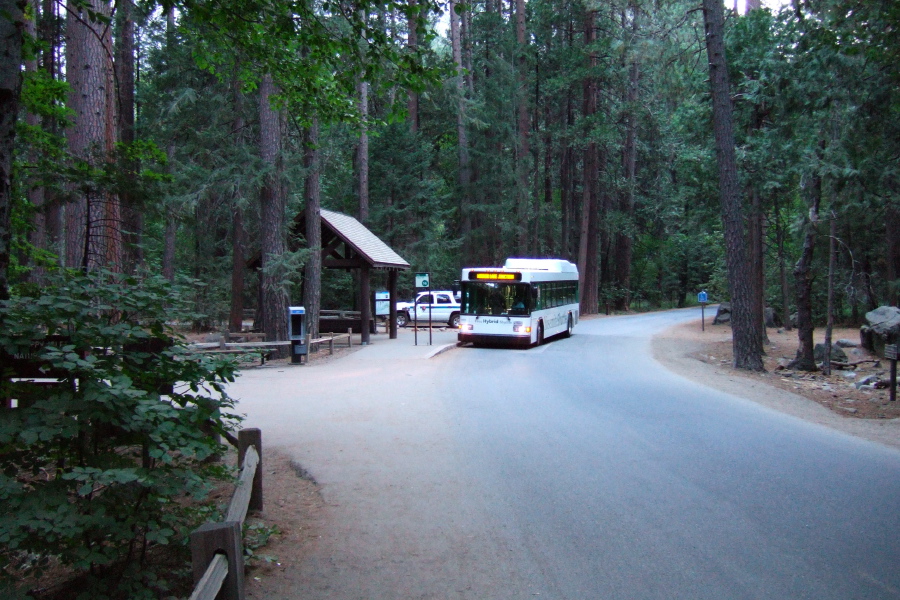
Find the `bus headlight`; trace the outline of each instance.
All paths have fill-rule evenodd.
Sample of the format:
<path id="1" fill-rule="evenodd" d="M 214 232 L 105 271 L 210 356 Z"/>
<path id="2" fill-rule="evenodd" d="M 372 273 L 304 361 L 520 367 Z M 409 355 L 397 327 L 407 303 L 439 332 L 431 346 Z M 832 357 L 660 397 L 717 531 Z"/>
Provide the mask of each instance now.
<path id="1" fill-rule="evenodd" d="M 471 331 L 473 330 L 473 325 L 471 324 L 461 324 L 460 326 L 460 330 L 464 330 Z"/>
<path id="2" fill-rule="evenodd" d="M 518 333 L 531 333 L 532 326 L 526 325 L 522 322 L 517 321 L 513 323 L 513 332 Z"/>

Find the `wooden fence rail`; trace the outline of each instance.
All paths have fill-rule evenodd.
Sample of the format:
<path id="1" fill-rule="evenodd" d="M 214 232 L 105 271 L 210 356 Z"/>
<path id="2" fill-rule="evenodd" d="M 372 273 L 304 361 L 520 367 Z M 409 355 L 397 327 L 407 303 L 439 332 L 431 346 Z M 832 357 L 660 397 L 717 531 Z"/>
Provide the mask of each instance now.
<path id="1" fill-rule="evenodd" d="M 263 506 L 261 442 L 261 433 L 259 429 L 244 429 L 238 433 L 238 463 L 240 473 L 236 487 L 223 522 L 204 524 L 191 534 L 192 569 L 194 574 L 195 588 L 189 600 L 243 600 L 245 596 L 244 589 L 244 563 L 242 533 L 242 526 L 248 510 L 261 510 Z"/>

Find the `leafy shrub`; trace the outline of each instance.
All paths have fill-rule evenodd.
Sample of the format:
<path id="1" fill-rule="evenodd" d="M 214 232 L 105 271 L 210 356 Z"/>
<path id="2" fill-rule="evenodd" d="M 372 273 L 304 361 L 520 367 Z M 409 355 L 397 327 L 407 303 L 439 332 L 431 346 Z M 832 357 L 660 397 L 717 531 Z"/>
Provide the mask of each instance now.
<path id="1" fill-rule="evenodd" d="M 18 400 L 18 407 L 1 409 L 0 430 L 0 571 L 0 595 L 24 594 L 12 582 L 23 576 L 38 576 L 51 561 L 83 576 L 85 597 L 160 597 L 171 585 L 166 572 L 156 572 L 147 562 L 154 548 L 184 546 L 189 532 L 205 517 L 195 501 L 205 498 L 215 477 L 224 475 L 224 469 L 208 459 L 223 451 L 216 434 L 225 434 L 239 422 L 223 386 L 234 378 L 234 363 L 191 353 L 169 324 L 176 318 L 192 318 L 183 311 L 184 292 L 159 278 L 138 278 L 102 273 L 93 274 L 67 273 L 39 290 L 24 293 L 0 305 L 0 355 L 3 359 L 0 394 Z M 50 385 L 21 384 L 12 379 L 25 375 L 52 378 Z"/>

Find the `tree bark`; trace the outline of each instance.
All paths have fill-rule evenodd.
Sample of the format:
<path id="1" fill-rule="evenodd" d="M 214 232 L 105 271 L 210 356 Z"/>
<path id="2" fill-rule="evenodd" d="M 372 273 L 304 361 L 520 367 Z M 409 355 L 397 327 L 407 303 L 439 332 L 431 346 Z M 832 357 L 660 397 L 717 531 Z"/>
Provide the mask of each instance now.
<path id="1" fill-rule="evenodd" d="M 165 226 L 163 244 L 162 265 L 162 273 L 164 278 L 171 282 L 175 280 L 175 259 L 178 224 L 178 216 L 176 212 L 176 207 L 171 205 L 165 207 Z M 175 17 L 174 8 L 170 8 L 167 14 L 166 39 L 167 49 L 174 50 L 175 40 Z M 170 175 L 174 171 L 175 155 L 175 145 L 171 139 L 166 147 L 167 167 Z"/>
<path id="2" fill-rule="evenodd" d="M 615 309 L 621 311 L 628 310 L 630 306 L 631 270 L 633 247 L 631 224 L 633 219 L 635 198 L 637 157 L 637 113 L 638 91 L 640 80 L 640 66 L 638 62 L 636 50 L 632 50 L 631 60 L 628 65 L 629 76 L 626 97 L 626 110 L 625 114 L 626 132 L 623 153 L 623 163 L 625 178 L 625 187 L 620 196 L 619 212 L 625 225 L 624 232 L 621 228 L 616 234 L 615 264 L 616 268 L 614 281 L 618 291 L 614 303 Z M 635 44 L 639 29 L 639 8 L 636 2 L 630 4 L 631 18 L 631 38 Z"/>
<path id="3" fill-rule="evenodd" d="M 408 33 L 407 46 L 411 52 L 417 51 L 418 45 L 418 27 L 419 5 L 417 0 L 409 0 L 409 4 L 411 8 L 408 20 Z M 415 134 L 419 128 L 419 101 L 418 94 L 413 90 L 409 90 L 407 101 L 407 108 L 410 130 Z"/>
<path id="4" fill-rule="evenodd" d="M 29 242 L 36 248 L 48 250 L 45 214 L 45 189 L 43 185 L 30 186 L 26 191 L 28 200 L 34 210 L 34 217 L 32 223 L 33 228 L 28 236 Z M 28 0 L 29 9 L 35 17 L 25 21 L 26 35 L 38 40 L 37 24 L 41 19 L 41 6 L 38 0 Z M 44 270 L 42 266 L 33 263 L 30 270 L 29 277 L 32 282 L 39 284 L 43 277 Z M 25 73 L 37 73 L 39 64 L 38 55 L 33 55 L 24 61 Z M 28 126 L 37 129 L 42 127 L 42 119 L 40 115 L 29 112 L 25 116 L 25 121 Z M 40 157 L 37 151 L 32 150 L 27 159 L 31 163 L 37 163 Z"/>
<path id="5" fill-rule="evenodd" d="M 312 124 L 305 133 L 304 167 L 308 170 L 305 184 L 306 220 L 305 235 L 310 254 L 304 273 L 304 294 L 303 301 L 306 312 L 308 333 L 314 337 L 319 336 L 319 318 L 321 306 L 322 245 L 321 232 L 320 180 L 320 167 L 318 141 L 319 135 L 318 122 L 314 119 Z"/>
<path id="6" fill-rule="evenodd" d="M 530 188 L 528 181 L 531 164 L 529 132 L 530 128 L 530 116 L 528 104 L 527 81 L 527 71 L 528 67 L 527 52 L 525 0 L 515 0 L 517 70 L 516 75 L 518 86 L 516 97 L 517 101 L 517 142 L 516 162 L 517 184 L 517 244 L 520 255 L 528 255 L 528 249 L 529 229 L 528 225 L 529 217 L 532 213 Z"/>
<path id="7" fill-rule="evenodd" d="M 134 144 L 135 139 L 135 23 L 132 15 L 133 7 L 131 0 L 125 0 L 117 5 L 118 34 L 116 40 L 116 61 L 115 66 L 118 109 L 118 140 L 126 145 Z M 135 272 L 143 264 L 143 212 L 131 190 L 133 186 L 125 185 L 120 196 L 122 219 L 123 271 Z M 125 176 L 131 181 L 135 180 L 138 164 L 128 164 Z"/>
<path id="8" fill-rule="evenodd" d="M 466 89 L 465 85 L 460 20 L 462 20 L 456 11 L 458 4 L 455 0 L 450 0 L 449 9 L 450 14 L 451 42 L 453 58 L 456 69 L 455 84 L 457 96 L 457 122 L 458 166 L 460 197 L 459 211 L 460 215 L 460 231 L 463 247 L 463 263 L 468 264 L 471 257 L 471 249 L 470 238 L 472 226 L 470 189 L 471 173 L 469 162 L 469 148 L 466 124 Z"/>
<path id="9" fill-rule="evenodd" d="M 111 13 L 110 4 L 104 0 L 94 0 L 85 4 L 85 10 L 77 11 L 73 8 L 67 12 L 66 74 L 69 85 L 69 106 L 73 113 L 72 125 L 67 134 L 69 149 L 73 156 L 94 166 L 109 158 L 115 139 L 115 104 L 112 66 L 109 59 L 112 55 L 110 28 L 104 23 L 91 21 L 87 9 L 91 9 L 100 15 L 108 17 Z M 121 267 L 121 228 L 118 199 L 104 190 L 92 188 L 77 196 L 67 207 L 66 224 L 66 265 L 90 270 L 102 266 Z"/>
<path id="10" fill-rule="evenodd" d="M 359 106 L 361 118 L 361 127 L 357 151 L 357 188 L 359 203 L 359 221 L 365 225 L 369 219 L 369 154 L 368 121 L 369 103 L 368 95 L 369 87 L 366 81 L 360 81 L 358 86 L 359 96 Z"/>
<path id="11" fill-rule="evenodd" d="M 832 331 L 833 333 L 835 306 L 834 281 L 836 262 L 836 251 L 835 243 L 837 234 L 836 227 L 836 216 L 833 210 L 830 216 L 829 257 L 827 298 L 827 318 L 824 343 L 825 345 L 825 351 L 823 365 L 823 371 L 825 375 L 831 375 Z"/>
<path id="12" fill-rule="evenodd" d="M 765 273 L 764 218 L 760 196 L 757 190 L 750 189 L 750 214 L 748 220 L 749 259 L 751 276 L 752 320 L 758 328 L 758 335 L 764 343 L 767 339 L 767 334 L 765 324 Z"/>
<path id="13" fill-rule="evenodd" d="M 47 46 L 42 58 L 42 65 L 48 76 L 55 80 L 60 79 L 59 54 L 61 43 L 61 20 L 58 13 L 58 4 L 53 0 L 43 0 L 39 35 L 41 39 Z M 64 258 L 64 250 L 61 245 L 63 236 L 63 228 L 62 224 L 63 212 L 58 194 L 45 187 L 42 193 L 43 197 L 44 244 L 42 247 L 56 255 L 61 265 Z M 45 118 L 44 123 L 45 131 L 54 136 L 59 135 L 60 125 L 56 118 Z"/>
<path id="14" fill-rule="evenodd" d="M 288 300 L 284 274 L 280 263 L 286 248 L 285 216 L 286 196 L 284 185 L 284 169 L 282 153 L 283 117 L 281 111 L 273 108 L 271 101 L 277 90 L 271 75 L 265 74 L 260 85 L 260 156 L 267 171 L 260 193 L 260 226 L 262 269 L 260 280 L 262 291 L 262 328 L 268 341 L 287 341 Z M 286 352 L 278 351 L 278 355 L 283 356 Z"/>
<path id="15" fill-rule="evenodd" d="M 232 226 L 231 230 L 232 248 L 231 283 L 231 297 L 229 319 L 229 331 L 237 333 L 243 330 L 243 300 L 245 285 L 245 274 L 246 266 L 245 262 L 246 242 L 247 237 L 244 222 L 243 198 L 236 189 L 232 197 Z M 232 81 L 232 103 L 235 116 L 233 127 L 233 137 L 237 146 L 243 147 L 245 140 L 244 130 L 245 124 L 243 115 L 244 105 L 244 98 L 238 78 L 235 76 Z"/>
<path id="16" fill-rule="evenodd" d="M 791 318 L 789 296 L 790 298 L 786 264 L 786 260 L 784 244 L 785 244 L 785 227 L 781 217 L 779 203 L 777 199 L 774 205 L 776 226 L 776 242 L 778 249 L 778 256 L 782 303 L 782 312 L 783 326 L 786 331 L 791 331 L 793 327 L 791 322 Z"/>
<path id="17" fill-rule="evenodd" d="M 598 238 L 597 191 L 598 153 L 597 144 L 588 132 L 589 141 L 584 156 L 584 178 L 579 249 L 580 309 L 582 315 L 596 314 L 598 310 Z M 597 63 L 597 54 L 591 47 L 596 38 L 595 23 L 595 13 L 589 9 L 584 16 L 584 41 L 587 48 L 589 69 L 583 83 L 583 112 L 586 122 L 590 123 L 591 118 L 597 110 L 596 87 L 593 72 Z"/>
<path id="18" fill-rule="evenodd" d="M 796 285 L 797 327 L 799 344 L 796 357 L 790 364 L 788 368 L 807 371 L 816 371 L 817 367 L 814 358 L 814 328 L 812 312 L 812 263 L 815 244 L 818 236 L 819 210 L 821 199 L 821 179 L 817 174 L 813 179 L 810 189 L 809 210 L 808 219 L 805 225 L 804 241 L 800 257 L 794 268 L 794 274 Z"/>
<path id="19" fill-rule="evenodd" d="M 732 118 L 732 108 L 724 39 L 724 7 L 721 0 L 703 0 L 703 8 L 713 110 L 713 121 L 726 252 L 726 263 L 732 306 L 732 323 L 734 368 L 758 371 L 763 370 L 762 355 L 762 341 L 759 335 L 759 326 L 754 322 L 747 246 L 743 229 L 743 214 L 737 174 L 737 167 Z"/>
<path id="20" fill-rule="evenodd" d="M 9 296 L 8 272 L 10 259 L 11 228 L 12 182 L 12 168 L 16 134 L 15 127 L 18 114 L 22 80 L 21 72 L 23 35 L 24 31 L 24 10 L 27 3 L 23 0 L 0 0 L 0 62 L 0 300 L 6 300 Z"/>

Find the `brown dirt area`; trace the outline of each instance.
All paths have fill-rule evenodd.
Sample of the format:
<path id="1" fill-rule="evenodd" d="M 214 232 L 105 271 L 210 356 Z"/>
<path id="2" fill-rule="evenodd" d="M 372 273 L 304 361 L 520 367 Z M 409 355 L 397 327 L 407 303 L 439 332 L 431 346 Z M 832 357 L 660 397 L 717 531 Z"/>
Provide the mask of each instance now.
<path id="1" fill-rule="evenodd" d="M 856 383 L 874 374 L 884 386 L 889 378 L 889 363 L 861 348 L 845 348 L 850 363 L 859 363 L 852 368 L 834 369 L 831 375 L 787 370 L 782 366 L 795 356 L 798 344 L 796 331 L 768 330 L 769 343 L 765 345 L 765 372 L 753 373 L 732 368 L 731 328 L 726 325 L 708 325 L 702 332 L 699 320 L 672 328 L 653 338 L 654 357 L 676 373 L 718 389 L 755 401 L 777 410 L 873 441 L 900 448 L 900 401 L 890 402 L 888 389 L 865 386 L 858 389 Z M 835 328 L 831 340 L 845 339 L 858 342 L 860 330 L 853 328 Z M 824 330 L 815 330 L 815 343 L 824 342 Z"/>

